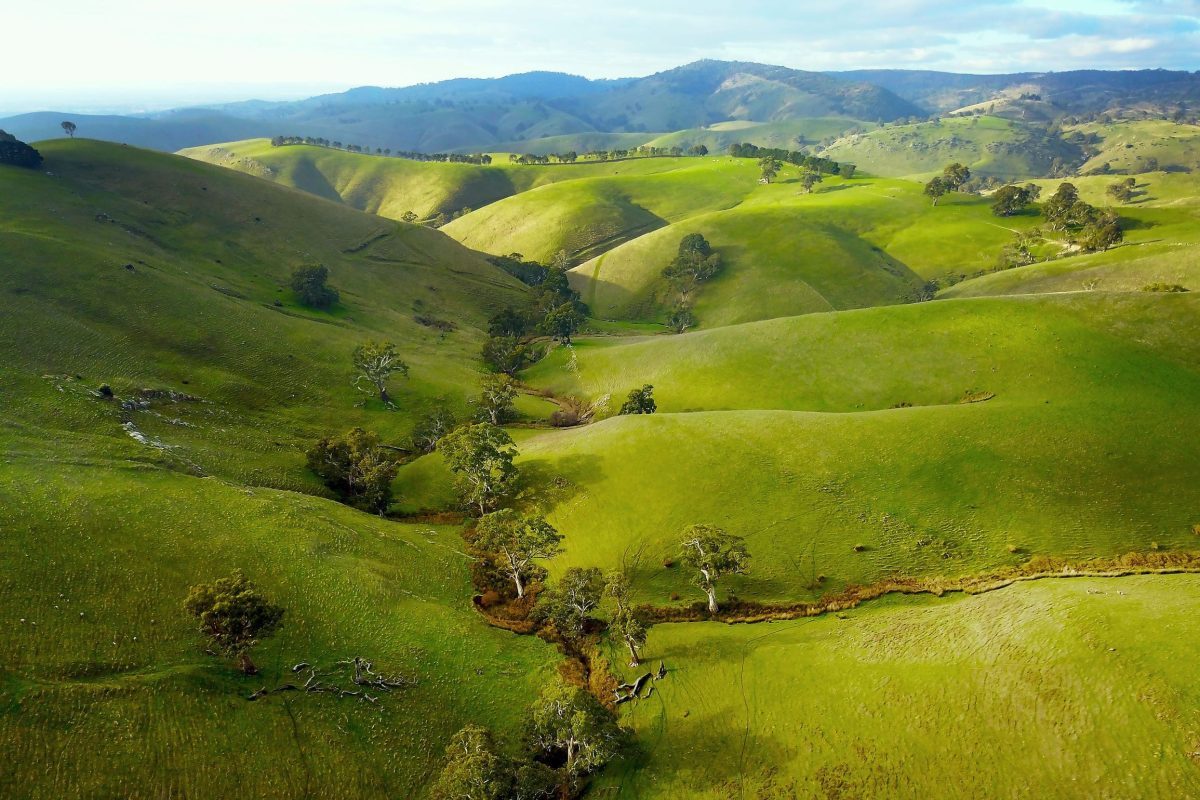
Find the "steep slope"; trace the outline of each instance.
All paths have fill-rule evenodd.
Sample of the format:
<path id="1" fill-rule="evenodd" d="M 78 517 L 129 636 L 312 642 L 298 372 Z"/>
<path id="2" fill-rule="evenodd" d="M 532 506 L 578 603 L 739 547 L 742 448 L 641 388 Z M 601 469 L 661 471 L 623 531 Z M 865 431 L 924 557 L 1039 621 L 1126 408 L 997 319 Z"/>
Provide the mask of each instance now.
<path id="1" fill-rule="evenodd" d="M 444 396 L 461 410 L 475 385 L 480 329 L 493 309 L 521 299 L 523 288 L 480 257 L 434 231 L 389 222 L 262 181 L 183 158 L 77 139 L 42 144 L 44 171 L 0 167 L 0 379 L 6 396 L 0 416 L 0 563 L 4 563 L 0 613 L 13 622 L 0 633 L 0 745 L 11 759 L 0 782 L 5 797 L 161 796 L 424 796 L 451 734 L 469 722 L 489 725 L 508 741 L 518 736 L 522 712 L 553 673 L 559 655 L 541 642 L 488 628 L 470 608 L 467 560 L 456 529 L 396 523 L 333 503 L 304 466 L 304 450 L 318 437 L 360 424 L 403 446 L 414 416 L 433 398 Z M 180 607 L 190 585 L 227 575 L 238 567 L 286 610 L 283 631 L 257 648 L 260 676 L 243 678 L 224 660 L 205 654 L 203 639 Z M 383 673 L 404 675 L 406 686 L 375 700 L 294 691 L 246 702 L 252 692 L 306 679 L 291 666 L 311 663 L 344 688 L 354 688 L 340 660 L 367 657 Z M 386 409 L 351 386 L 350 351 L 368 337 L 393 339 L 411 367 L 411 378 L 392 382 L 399 411 Z M 326 264 L 343 299 L 330 313 L 305 310 L 282 288 L 295 265 Z M 445 335 L 417 322 L 417 315 L 455 322 Z"/>
<path id="2" fill-rule="evenodd" d="M 287 487 L 308 484 L 293 442 L 278 438 L 281 424 L 302 438 L 371 421 L 385 435 L 399 436 L 432 398 L 447 396 L 461 405 L 475 382 L 475 360 L 489 313 L 520 300 L 523 286 L 437 231 L 391 222 L 196 161 L 111 145 L 78 140 L 40 144 L 46 160 L 44 173 L 4 167 L 0 238 L 6 289 L 5 313 L 0 323 L 0 366 L 11 381 L 40 384 L 42 375 L 81 374 L 92 387 L 108 382 L 122 399 L 142 388 L 182 391 L 205 402 L 177 404 L 183 424 L 173 426 L 147 413 L 146 430 L 163 427 L 163 437 L 206 472 Z M 364 395 L 352 386 L 351 352 L 370 338 L 394 340 L 411 368 L 409 380 L 395 385 L 400 414 L 355 408 Z M 287 286 L 293 268 L 325 264 L 343 301 L 329 313 L 299 307 Z M 226 447 L 211 437 L 219 428 L 239 432 Z M 445 334 L 417 320 L 451 322 L 456 329 Z M 34 404 L 17 412 L 35 421 L 47 410 Z"/>

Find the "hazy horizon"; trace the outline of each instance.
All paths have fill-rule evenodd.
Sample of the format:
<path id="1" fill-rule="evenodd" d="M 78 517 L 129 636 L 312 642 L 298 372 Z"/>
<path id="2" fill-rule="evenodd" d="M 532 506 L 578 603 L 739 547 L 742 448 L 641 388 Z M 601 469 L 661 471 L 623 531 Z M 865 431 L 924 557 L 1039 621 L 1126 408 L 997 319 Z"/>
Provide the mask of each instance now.
<path id="1" fill-rule="evenodd" d="M 533 71 L 564 72 L 594 78 L 639 77 L 705 58 L 762 62 L 804 70 L 921 69 L 981 74 L 1089 69 L 1200 69 L 1200 2 L 1193 0 L 995 0 L 963 4 L 913 0 L 900 3 L 868 0 L 848 9 L 826 2 L 781 4 L 754 0 L 731 13 L 725 4 L 668 0 L 651 9 L 623 0 L 596 7 L 553 8 L 518 0 L 499 14 L 482 0 L 462 0 L 431 9 L 417 4 L 354 0 L 335 9 L 307 0 L 284 4 L 271 0 L 250 6 L 226 0 L 213 0 L 202 16 L 138 0 L 117 0 L 101 8 L 78 0 L 66 0 L 52 7 L 22 7 L 8 12 L 15 30 L 54 30 L 54 48 L 41 36 L 13 37 L 7 56 L 35 79 L 0 88 L 0 114 L 54 109 L 79 113 L 125 113 L 254 99 L 287 100 L 366 85 L 405 86 L 463 77 L 488 78 Z"/>

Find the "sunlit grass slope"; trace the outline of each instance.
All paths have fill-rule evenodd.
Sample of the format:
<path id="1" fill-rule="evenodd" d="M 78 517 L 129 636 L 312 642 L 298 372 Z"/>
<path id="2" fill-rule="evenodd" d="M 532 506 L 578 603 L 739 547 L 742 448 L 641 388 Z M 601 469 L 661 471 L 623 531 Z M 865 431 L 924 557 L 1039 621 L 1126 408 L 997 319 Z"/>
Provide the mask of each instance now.
<path id="1" fill-rule="evenodd" d="M 1195 575 L 1111 580 L 1044 581 L 968 598 L 887 603 L 828 617 L 762 625 L 664 624 L 654 628 L 645 651 L 653 666 L 663 659 L 670 671 L 649 699 L 625 705 L 624 717 L 635 729 L 643 755 L 604 774 L 600 790 L 621 798 L 837 797 L 948 798 L 954 797 L 1173 798 L 1200 794 L 1200 772 L 1196 768 L 1200 701 L 1188 653 L 1200 630 L 1194 607 L 1200 600 L 1200 582 Z"/>
<path id="2" fill-rule="evenodd" d="M 769 186 L 755 185 L 741 203 L 729 209 L 691 217 L 633 240 L 573 269 L 572 281 L 596 316 L 654 321 L 666 317 L 667 286 L 661 275 L 684 234 L 701 232 L 723 256 L 724 271 L 698 291 L 695 306 L 702 327 L 789 315 L 903 302 L 913 298 L 924 280 L 960 270 L 975 271 L 992 267 L 1000 250 L 1016 231 L 1034 225 L 1032 217 L 999 220 L 992 215 L 988 199 L 961 193 L 948 197 L 935 209 L 913 181 L 870 178 L 827 178 L 814 194 L 801 192 L 795 170 L 787 168 L 780 181 Z M 758 171 L 752 160 L 741 160 L 747 169 Z"/>
<path id="3" fill-rule="evenodd" d="M 523 191 L 543 185 L 584 178 L 652 174 L 679 168 L 680 159 L 634 159 L 612 162 L 589 162 L 535 166 L 509 164 L 505 153 L 494 153 L 495 161 L 490 166 L 421 161 L 353 153 L 323 147 L 301 146 L 272 147 L 268 139 L 256 139 L 185 149 L 180 154 L 261 177 L 329 199 L 338 200 L 354 208 L 397 220 L 409 210 L 424 219 L 440 212 L 451 213 L 467 208 L 476 209 Z"/>
<path id="4" fill-rule="evenodd" d="M 854 163 L 863 171 L 882 176 L 908 176 L 940 172 L 948 163 L 961 162 L 980 175 L 993 175 L 1009 178 L 1026 178 L 1045 174 L 1053 158 L 1065 154 L 1067 148 L 1060 140 L 1043 136 L 1038 129 L 998 117 L 944 118 L 935 122 L 892 126 L 844 138 L 833 144 L 824 154 L 833 159 Z"/>
<path id="5" fill-rule="evenodd" d="M 746 537 L 757 560 L 753 574 L 730 584 L 743 597 L 778 599 L 812 596 L 851 583 L 868 583 L 893 575 L 958 576 L 1020 563 L 1034 555 L 1097 556 L 1151 548 L 1195 546 L 1191 527 L 1200 499 L 1200 474 L 1191 443 L 1200 432 L 1200 356 L 1193 334 L 1200 320 L 1195 298 L 1137 295 L 951 301 L 772 321 L 622 344 L 577 344 L 577 376 L 566 374 L 558 355 L 534 368 L 531 381 L 591 398 L 610 393 L 615 408 L 629 388 L 652 382 L 662 411 L 651 417 L 619 417 L 579 430 L 543 434 L 523 442 L 524 458 L 541 473 L 562 475 L 579 490 L 552 500 L 554 521 L 567 535 L 567 550 L 552 566 L 613 566 L 637 557 L 637 585 L 644 598 L 664 602 L 672 591 L 691 597 L 690 576 L 662 564 L 675 556 L 679 531 L 688 524 L 709 521 Z M 436 484 L 422 464 L 424 485 Z"/>
<path id="6" fill-rule="evenodd" d="M 987 275 L 955 285 L 942 292 L 944 298 L 1006 294 L 1092 291 L 1138 291 L 1151 284 L 1179 284 L 1194 291 L 1200 289 L 1200 180 L 1196 174 L 1156 173 L 1137 175 L 1138 194 L 1130 204 L 1113 206 L 1123 219 L 1125 243 L 1107 252 L 1078 255 Z M 1103 207 L 1113 203 L 1104 190 L 1120 178 L 1110 176 L 1092 176 L 1070 179 L 1087 202 Z M 1061 181 L 1039 181 L 1046 195 L 1053 192 Z"/>
<path id="7" fill-rule="evenodd" d="M 9 798 L 217 796 L 423 796 L 451 734 L 470 721 L 516 736 L 522 711 L 553 672 L 557 654 L 537 640 L 490 629 L 470 610 L 466 563 L 456 531 L 389 523 L 318 498 L 180 475 L 151 465 L 141 447 L 128 438 L 99 441 L 87 431 L 53 440 L 17 438 L 6 424 L 0 478 L 0 560 L 4 562 L 0 674 L 0 745 L 9 763 L 0 774 L 0 793 Z M 281 633 L 258 648 L 259 677 L 241 677 L 228 661 L 205 655 L 203 641 L 180 607 L 190 585 L 228 574 L 238 567 L 287 610 Z M 325 669 L 356 655 L 372 660 L 377 669 L 417 681 L 372 705 L 357 699 L 290 692 L 247 703 L 250 692 L 296 680 L 291 665 L 306 661 Z"/>
<path id="8" fill-rule="evenodd" d="M 718 123 L 705 127 L 673 132 L 650 139 L 648 146 L 663 147 L 704 145 L 713 153 L 723 152 L 729 145 L 737 143 L 750 143 L 762 147 L 779 148 L 791 151 L 826 139 L 839 137 L 849 130 L 855 128 L 871 129 L 875 124 L 839 117 L 821 117 L 764 122 L 756 122 L 736 120 Z"/>
<path id="9" fill-rule="evenodd" d="M 1081 125 L 1071 129 L 1087 134 L 1095 134 L 1101 137 L 1099 152 L 1082 166 L 1081 171 L 1085 173 L 1107 164 L 1113 171 L 1134 173 L 1146 170 L 1148 158 L 1157 161 L 1158 169 L 1177 170 L 1200 170 L 1200 127 L 1166 120 L 1139 120 L 1110 123 L 1097 122 Z"/>

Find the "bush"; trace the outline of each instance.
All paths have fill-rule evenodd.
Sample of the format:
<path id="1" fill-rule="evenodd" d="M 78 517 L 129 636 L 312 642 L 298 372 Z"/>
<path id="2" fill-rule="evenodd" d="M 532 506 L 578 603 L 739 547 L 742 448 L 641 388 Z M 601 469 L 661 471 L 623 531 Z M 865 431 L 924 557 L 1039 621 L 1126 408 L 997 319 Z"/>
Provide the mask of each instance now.
<path id="1" fill-rule="evenodd" d="M 307 452 L 307 466 L 346 503 L 362 510 L 382 514 L 387 510 L 392 498 L 391 484 L 395 477 L 399 466 L 397 459 L 381 447 L 378 436 L 356 427 L 341 437 L 323 437 Z"/>
<path id="2" fill-rule="evenodd" d="M 647 384 L 639 389 L 631 390 L 619 413 L 621 415 L 652 414 L 656 412 L 657 406 L 653 396 L 653 385 Z"/>
<path id="3" fill-rule="evenodd" d="M 292 274 L 290 285 L 302 304 L 316 309 L 328 309 L 337 303 L 340 298 L 338 291 L 327 285 L 328 271 L 324 266 L 298 268 Z"/>
<path id="4" fill-rule="evenodd" d="M 1190 290 L 1179 284 L 1170 284 L 1163 282 L 1155 282 L 1157 283 L 1148 284 L 1142 287 L 1141 291 L 1147 292 L 1164 293 L 1184 293 Z"/>

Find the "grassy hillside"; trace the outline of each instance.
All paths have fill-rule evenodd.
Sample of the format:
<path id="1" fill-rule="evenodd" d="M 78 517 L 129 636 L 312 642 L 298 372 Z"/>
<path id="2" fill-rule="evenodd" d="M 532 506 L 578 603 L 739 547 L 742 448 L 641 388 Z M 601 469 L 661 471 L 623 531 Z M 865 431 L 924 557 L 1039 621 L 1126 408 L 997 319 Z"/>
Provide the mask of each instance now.
<path id="1" fill-rule="evenodd" d="M 1193 290 L 1200 289 L 1200 179 L 1195 174 L 1154 173 L 1137 176 L 1137 195 L 1131 203 L 1114 207 L 1124 220 L 1125 243 L 1107 252 L 1077 255 L 982 276 L 950 287 L 942 292 L 942 297 L 962 297 L 1009 294 L 1097 291 L 1137 291 L 1156 283 L 1178 284 Z M 1092 176 L 1070 179 L 1086 202 L 1102 207 L 1112 204 L 1105 188 L 1120 179 L 1113 176 Z M 1045 196 L 1053 192 L 1061 181 L 1040 181 Z"/>
<path id="2" fill-rule="evenodd" d="M 958 162 L 968 165 L 976 174 L 1016 179 L 1046 175 L 1055 157 L 1068 161 L 1079 155 L 1062 140 L 1047 134 L 1041 129 L 998 117 L 945 118 L 935 122 L 910 125 L 896 125 L 845 138 L 833 144 L 825 153 L 829 158 L 856 164 L 860 170 L 883 176 L 923 175 L 938 172 L 948 163 Z"/>
<path id="3" fill-rule="evenodd" d="M 1152 166 L 1150 159 L 1157 163 L 1156 169 L 1176 171 L 1189 171 L 1200 170 L 1200 127 L 1161 120 L 1143 120 L 1111 123 L 1091 123 L 1074 127 L 1069 130 L 1100 137 L 1099 152 L 1081 167 L 1081 173 L 1096 170 L 1107 164 L 1112 171 L 1131 174 L 1148 171 Z"/>
<path id="4" fill-rule="evenodd" d="M 626 705 L 624 715 L 637 732 L 643 756 L 606 774 L 598 790 L 619 798 L 836 797 L 1181 797 L 1200 793 L 1200 776 L 1195 767 L 1198 695 L 1185 652 L 1200 631 L 1191 610 L 1200 598 L 1200 583 L 1194 575 L 1112 580 L 1041 581 L 971 598 L 887 603 L 834 616 L 762 625 L 662 625 L 654 628 L 645 652 L 653 664 L 663 659 L 670 671 L 650 699 Z"/>
<path id="5" fill-rule="evenodd" d="M 523 287 L 480 257 L 433 230 L 386 221 L 196 161 L 92 142 L 44 143 L 45 173 L 5 168 L 0 229 L 8 291 L 0 332 L 0 364 L 11 380 L 34 380 L 42 374 L 81 374 L 90 386 L 108 383 L 123 400 L 142 388 L 182 391 L 203 401 L 173 404 L 186 425 L 171 426 L 147 413 L 147 429 L 161 425 L 191 456 L 206 473 L 233 469 L 238 479 L 289 487 L 297 484 L 294 443 L 279 439 L 279 424 L 305 438 L 367 421 L 387 436 L 406 436 L 413 419 L 433 398 L 446 396 L 461 407 L 477 379 L 475 362 L 488 315 L 520 299 Z M 367 338 L 394 340 L 411 368 L 410 378 L 394 386 L 400 413 L 380 414 L 374 405 L 356 408 L 365 396 L 352 386 L 351 351 Z M 292 269 L 324 263 L 343 299 L 331 312 L 314 312 L 299 306 L 287 285 Z M 238 430 L 232 444 L 254 454 L 243 461 L 226 455 L 233 448 L 197 430 Z M 458 328 L 445 336 L 416 318 L 451 321 Z"/>
<path id="6" fill-rule="evenodd" d="M 902 302 L 913 297 L 922 281 L 962 269 L 972 271 L 990 268 L 1014 229 L 1031 227 L 1032 218 L 1015 218 L 999 223 L 985 198 L 961 194 L 951 196 L 934 209 L 916 182 L 858 178 L 848 181 L 830 177 L 812 195 L 801 192 L 796 171 L 788 167 L 774 185 L 762 186 L 753 181 L 758 169 L 752 160 L 739 160 L 750 188 L 742 202 L 726 210 L 692 217 L 635 239 L 573 269 L 572 282 L 598 317 L 661 320 L 665 287 L 661 274 L 683 235 L 700 231 L 721 252 L 726 265 L 722 273 L 697 293 L 696 314 L 705 327 L 797 314 Z"/>
<path id="7" fill-rule="evenodd" d="M 467 564 L 456 529 L 396 524 L 305 493 L 324 494 L 304 465 L 303 451 L 319 436 L 361 424 L 402 445 L 416 414 L 438 396 L 462 408 L 476 381 L 476 356 L 488 313 L 521 297 L 520 285 L 439 232 L 394 223 L 189 159 L 80 140 L 42 144 L 44 172 L 0 167 L 0 269 L 5 300 L 0 322 L 0 377 L 7 399 L 0 421 L 0 546 L 4 657 L 0 662 L 0 745 L 11 760 L 0 781 L 4 797 L 317 796 L 422 796 L 450 736 L 466 722 L 488 723 L 512 742 L 522 714 L 560 658 L 548 645 L 488 628 L 470 609 Z M 238 567 L 288 610 L 282 633 L 259 648 L 260 677 L 240 678 L 226 661 L 206 655 L 194 623 L 180 609 L 189 585 L 228 574 Z M 417 682 L 375 704 L 294 692 L 246 702 L 251 691 L 293 680 L 291 665 L 306 661 L 325 669 L 357 654 Z M 350 352 L 367 337 L 394 339 L 411 366 L 411 379 L 393 382 L 400 411 L 387 411 L 351 386 Z M 285 285 L 292 267 L 325 263 L 343 301 L 329 313 L 299 308 Z M 421 314 L 456 322 L 445 338 L 415 320 Z M 108 383 L 117 397 L 105 400 L 94 390 Z"/>
<path id="8" fill-rule="evenodd" d="M 577 489 L 551 501 L 554 523 L 567 533 L 567 549 L 553 567 L 634 563 L 637 589 L 645 599 L 664 603 L 673 592 L 695 600 L 689 574 L 662 565 L 675 557 L 677 534 L 687 523 L 712 522 L 746 537 L 757 562 L 751 575 L 726 587 L 744 597 L 779 599 L 806 597 L 899 574 L 953 577 L 1023 562 L 1036 555 L 1108 556 L 1136 550 L 1191 547 L 1200 476 L 1190 443 L 1199 430 L 1200 356 L 1192 337 L 1178 335 L 1195 328 L 1200 310 L 1191 296 L 1093 296 L 940 302 L 758 323 L 641 342 L 576 345 L 578 376 L 564 374 L 561 358 L 541 363 L 528 377 L 537 383 L 590 398 L 611 393 L 614 408 L 630 387 L 652 382 L 662 413 L 648 417 L 619 417 L 579 430 L 539 435 L 524 442 L 524 458 L 540 474 L 561 476 Z M 413 487 L 443 486 L 432 461 L 412 466 Z"/>

